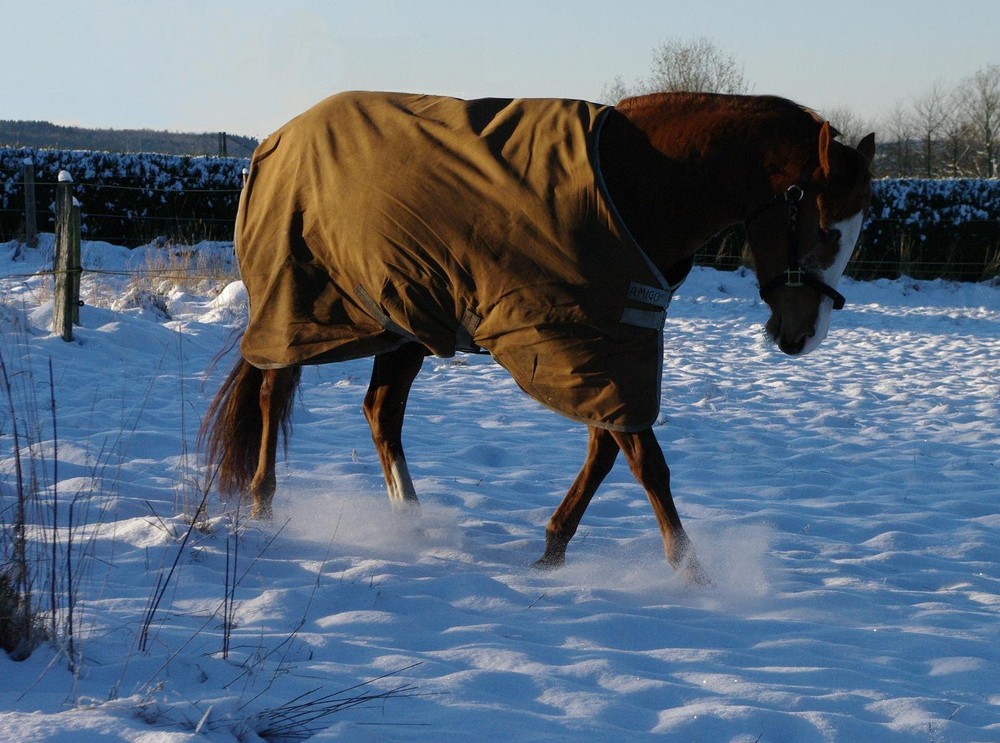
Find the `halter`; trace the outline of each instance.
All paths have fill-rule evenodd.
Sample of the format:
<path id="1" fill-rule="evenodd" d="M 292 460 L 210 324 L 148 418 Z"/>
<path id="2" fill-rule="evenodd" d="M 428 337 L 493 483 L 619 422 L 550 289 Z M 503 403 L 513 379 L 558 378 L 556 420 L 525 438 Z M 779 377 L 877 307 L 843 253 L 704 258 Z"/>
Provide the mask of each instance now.
<path id="1" fill-rule="evenodd" d="M 808 286 L 833 300 L 833 309 L 838 310 L 843 308 L 846 301 L 843 295 L 827 284 L 818 276 L 803 269 L 800 265 L 798 243 L 798 227 L 799 205 L 804 196 L 804 185 L 793 184 L 783 194 L 775 196 L 773 201 L 758 209 L 745 220 L 745 225 L 757 218 L 761 213 L 781 200 L 785 201 L 788 216 L 787 225 L 787 236 L 788 266 L 786 270 L 763 285 L 759 292 L 762 299 L 781 286 L 794 288 Z"/>

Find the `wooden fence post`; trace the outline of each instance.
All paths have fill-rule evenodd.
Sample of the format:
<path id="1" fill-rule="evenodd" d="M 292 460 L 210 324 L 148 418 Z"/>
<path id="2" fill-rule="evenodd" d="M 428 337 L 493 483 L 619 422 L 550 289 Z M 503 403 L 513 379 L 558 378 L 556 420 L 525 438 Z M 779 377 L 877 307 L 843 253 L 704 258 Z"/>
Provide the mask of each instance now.
<path id="1" fill-rule="evenodd" d="M 32 248 L 37 247 L 37 227 L 35 181 L 33 162 L 31 158 L 25 158 L 23 162 L 23 175 L 25 210 L 25 243 Z"/>
<path id="2" fill-rule="evenodd" d="M 81 261 L 80 256 L 80 210 L 73 196 L 73 182 L 70 174 L 64 170 L 59 172 L 56 199 L 56 240 L 54 260 L 55 290 L 53 321 L 53 332 L 60 334 L 64 341 L 73 341 L 72 325 L 79 323 Z"/>

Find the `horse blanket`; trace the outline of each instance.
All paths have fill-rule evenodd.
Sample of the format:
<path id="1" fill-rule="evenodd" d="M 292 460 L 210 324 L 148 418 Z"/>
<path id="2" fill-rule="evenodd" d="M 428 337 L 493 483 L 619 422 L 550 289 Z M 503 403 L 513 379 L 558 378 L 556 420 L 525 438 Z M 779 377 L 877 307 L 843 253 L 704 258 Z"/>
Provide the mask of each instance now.
<path id="1" fill-rule="evenodd" d="M 570 418 L 613 430 L 638 431 L 653 424 L 659 411 L 663 321 L 671 290 L 618 217 L 601 177 L 597 144 L 608 108 L 576 100 L 516 99 L 461 100 L 447 97 L 359 92 L 332 96 L 286 124 L 257 147 L 241 199 L 235 238 L 240 270 L 250 298 L 250 318 L 240 348 L 247 362 L 264 369 L 377 355 L 413 339 L 443 358 L 461 351 L 488 351 L 532 398 Z"/>

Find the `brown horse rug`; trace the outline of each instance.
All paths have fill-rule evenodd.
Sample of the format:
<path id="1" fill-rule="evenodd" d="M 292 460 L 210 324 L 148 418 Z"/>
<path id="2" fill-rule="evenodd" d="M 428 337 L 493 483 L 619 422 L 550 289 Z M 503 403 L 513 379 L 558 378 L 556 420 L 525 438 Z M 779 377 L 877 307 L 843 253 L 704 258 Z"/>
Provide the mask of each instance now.
<path id="1" fill-rule="evenodd" d="M 255 151 L 235 230 L 237 255 L 250 298 L 250 320 L 240 348 L 247 361 L 262 368 L 336 361 L 378 354 L 413 339 L 440 356 L 485 349 L 539 402 L 575 420 L 614 430 L 641 430 L 653 424 L 659 410 L 663 318 L 671 293 L 664 279 L 627 232 L 607 194 L 600 173 L 597 142 L 608 107 L 572 100 L 471 100 L 408 94 L 346 93 L 326 99 L 267 138 Z"/>

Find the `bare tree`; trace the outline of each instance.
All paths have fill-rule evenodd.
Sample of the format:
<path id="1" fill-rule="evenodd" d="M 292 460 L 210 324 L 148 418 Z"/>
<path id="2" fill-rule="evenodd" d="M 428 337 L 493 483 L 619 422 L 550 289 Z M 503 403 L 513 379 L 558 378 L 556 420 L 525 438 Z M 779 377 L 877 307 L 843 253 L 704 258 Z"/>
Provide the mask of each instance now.
<path id="1" fill-rule="evenodd" d="M 840 134 L 840 139 L 847 144 L 854 145 L 870 132 L 876 129 L 874 125 L 858 116 L 854 110 L 845 106 L 839 106 L 828 110 L 822 114 Z"/>
<path id="2" fill-rule="evenodd" d="M 700 37 L 690 41 L 669 40 L 662 43 L 655 49 L 649 85 L 653 91 L 692 91 L 718 93 L 745 94 L 750 90 L 743 73 L 743 68 L 732 55 L 727 55 L 717 48 L 711 40 L 705 37 Z"/>
<path id="3" fill-rule="evenodd" d="M 964 82 L 961 88 L 964 101 L 964 114 L 974 134 L 976 145 L 980 155 L 980 173 L 989 179 L 997 175 L 998 137 L 1000 133 L 1000 64 L 991 64 L 979 70 Z"/>
<path id="4" fill-rule="evenodd" d="M 905 177 L 913 175 L 915 159 L 914 154 L 914 145 L 916 137 L 914 130 L 912 112 L 902 104 L 897 104 L 893 110 L 887 116 L 881 128 L 885 133 L 887 161 L 887 175 L 894 177 Z"/>
<path id="5" fill-rule="evenodd" d="M 611 82 L 605 85 L 602 91 L 600 100 L 609 103 L 613 104 L 631 95 L 636 94 L 636 89 L 627 85 L 624 81 L 621 75 L 617 75 Z"/>
<path id="6" fill-rule="evenodd" d="M 911 119 L 915 132 L 919 137 L 921 144 L 921 171 L 927 179 L 936 176 L 935 168 L 939 141 L 951 115 L 951 110 L 948 104 L 948 94 L 940 84 L 935 83 L 932 88 L 923 95 L 913 101 Z"/>
<path id="7" fill-rule="evenodd" d="M 670 40 L 662 42 L 653 51 L 653 57 L 649 76 L 629 87 L 620 76 L 604 87 L 603 99 L 614 102 L 626 96 L 659 92 L 683 91 L 746 94 L 750 88 L 743 74 L 743 67 L 733 57 L 719 50 L 711 40 L 704 36 L 691 40 Z"/>
<path id="8" fill-rule="evenodd" d="M 951 113 L 942 129 L 942 140 L 943 174 L 948 177 L 960 177 L 968 174 L 965 163 L 970 160 L 969 156 L 973 149 L 972 142 L 972 128 L 963 110 L 964 96 L 960 90 L 953 90 L 948 96 L 947 106 Z"/>

